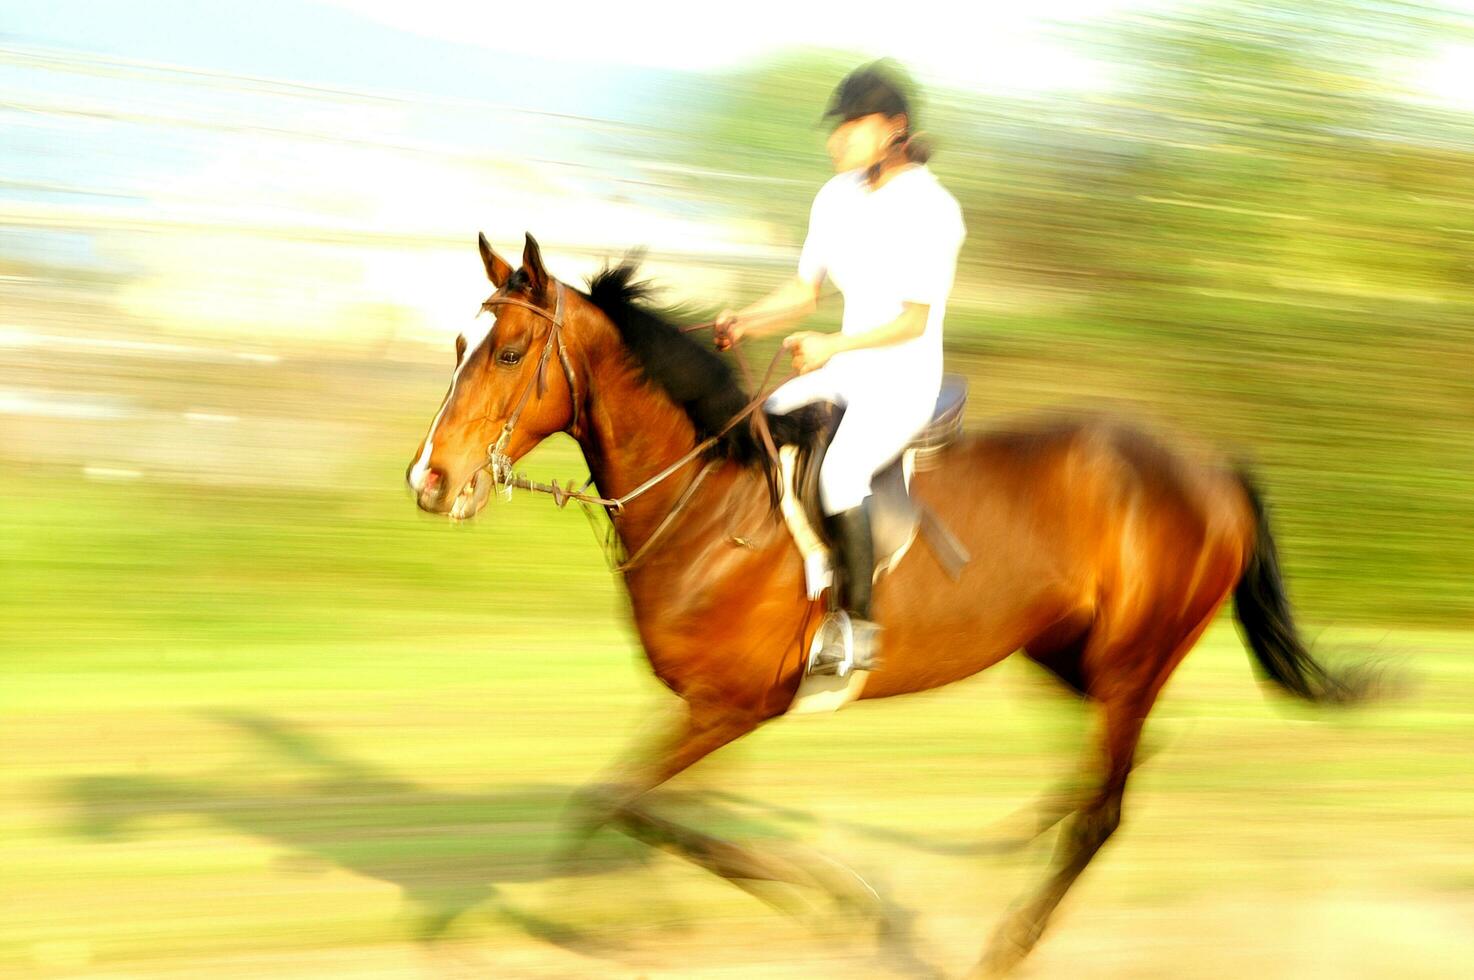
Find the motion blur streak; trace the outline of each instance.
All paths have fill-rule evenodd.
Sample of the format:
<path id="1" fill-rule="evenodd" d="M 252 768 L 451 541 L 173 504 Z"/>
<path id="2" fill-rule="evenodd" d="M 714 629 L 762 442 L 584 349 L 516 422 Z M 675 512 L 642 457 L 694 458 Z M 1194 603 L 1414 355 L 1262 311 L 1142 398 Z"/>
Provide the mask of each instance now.
<path id="1" fill-rule="evenodd" d="M 1327 719 L 1261 696 L 1232 626 L 1222 622 L 1183 666 L 1154 717 L 1126 824 L 1070 899 L 1031 967 L 1040 976 L 1454 977 L 1474 972 L 1474 769 L 1474 180 L 1474 7 L 1348 0 L 1050 0 L 1031 13 L 957 13 L 953 4 L 915 2 L 903 24 L 846 14 L 845 24 L 761 2 L 728 33 L 661 3 L 590 14 L 555 4 L 535 46 L 477 5 L 442 3 L 409 20 L 397 4 L 271 0 L 226 12 L 171 0 L 125 5 L 59 0 L 9 11 L 0 51 L 0 560 L 0 712 L 0 975 L 522 976 L 875 975 L 964 968 L 1050 846 L 1014 861 L 984 857 L 993 825 L 1076 766 L 1089 715 L 1028 664 L 1011 662 L 957 688 L 773 727 L 691 775 L 676 802 L 725 835 L 818 845 L 866 871 L 915 916 L 910 961 L 875 958 L 870 941 L 810 932 L 747 895 L 601 833 L 576 865 L 559 862 L 568 797 L 610 764 L 670 696 L 649 678 L 617 584 L 581 518 L 522 496 L 456 528 L 418 513 L 403 490 L 403 464 L 450 383 L 454 337 L 489 291 L 474 246 L 478 229 L 510 256 L 532 230 L 554 274 L 573 284 L 631 247 L 693 322 L 754 298 L 793 271 L 813 194 L 827 176 L 819 118 L 832 85 L 859 61 L 887 52 L 906 60 L 924 90 L 916 124 L 937 147 L 931 168 L 962 203 L 970 231 L 947 319 L 948 367 L 971 376 L 970 426 L 1041 407 L 1100 405 L 1244 457 L 1266 489 L 1294 604 L 1329 662 L 1375 656 L 1406 670 L 1405 696 Z M 539 476 L 583 473 L 573 443 L 557 439 L 524 464 Z M 837 325 L 837 299 L 826 299 L 813 326 Z"/>

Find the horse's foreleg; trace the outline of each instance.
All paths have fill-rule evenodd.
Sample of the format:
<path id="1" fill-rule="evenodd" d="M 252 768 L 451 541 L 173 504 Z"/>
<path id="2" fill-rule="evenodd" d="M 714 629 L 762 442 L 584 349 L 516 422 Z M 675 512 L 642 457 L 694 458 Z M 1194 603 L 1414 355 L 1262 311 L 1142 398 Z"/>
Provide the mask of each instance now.
<path id="1" fill-rule="evenodd" d="M 719 709 L 703 710 L 692 706 L 680 721 L 660 732 L 651 744 L 640 745 L 632 760 L 621 767 L 615 778 L 581 791 L 577 801 L 584 810 L 578 825 L 586 833 L 620 821 L 648 793 L 726 745 L 755 729 L 763 719 L 753 714 Z"/>
<path id="2" fill-rule="evenodd" d="M 784 911 L 795 914 L 809 910 L 807 903 L 791 901 L 789 895 L 759 886 L 764 882 L 820 889 L 837 901 L 859 912 L 873 914 L 879 911 L 880 898 L 865 882 L 844 865 L 796 852 L 785 854 L 735 843 L 658 816 L 639 804 L 622 807 L 611 823 L 633 838 L 686 859 Z"/>
<path id="3" fill-rule="evenodd" d="M 644 803 L 653 790 L 713 752 L 755 729 L 764 718 L 723 708 L 706 711 L 693 705 L 684 720 L 656 741 L 653 752 L 648 747 L 634 765 L 627 768 L 622 779 L 587 792 L 584 800 L 590 811 L 582 826 L 588 831 L 609 825 L 637 840 L 680 856 L 771 903 L 778 896 L 752 886 L 756 882 L 772 882 L 822 889 L 839 902 L 873 913 L 880 903 L 874 891 L 847 867 L 815 856 L 785 855 L 770 849 L 762 851 L 713 836 L 655 814 Z"/>

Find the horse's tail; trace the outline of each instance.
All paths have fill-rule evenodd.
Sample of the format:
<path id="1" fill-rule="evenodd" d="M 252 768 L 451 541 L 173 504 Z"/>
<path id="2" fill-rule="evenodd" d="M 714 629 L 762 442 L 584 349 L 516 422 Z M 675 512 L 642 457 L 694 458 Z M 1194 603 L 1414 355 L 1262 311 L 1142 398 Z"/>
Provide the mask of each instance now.
<path id="1" fill-rule="evenodd" d="M 1344 703 L 1359 700 L 1367 694 L 1366 680 L 1334 674 L 1315 660 L 1296 629 L 1279 565 L 1277 552 L 1262 497 L 1247 471 L 1240 467 L 1237 476 L 1252 510 L 1255 522 L 1253 549 L 1248 565 L 1236 587 L 1234 595 L 1235 614 L 1244 637 L 1264 672 L 1283 689 L 1308 701 L 1320 703 Z"/>

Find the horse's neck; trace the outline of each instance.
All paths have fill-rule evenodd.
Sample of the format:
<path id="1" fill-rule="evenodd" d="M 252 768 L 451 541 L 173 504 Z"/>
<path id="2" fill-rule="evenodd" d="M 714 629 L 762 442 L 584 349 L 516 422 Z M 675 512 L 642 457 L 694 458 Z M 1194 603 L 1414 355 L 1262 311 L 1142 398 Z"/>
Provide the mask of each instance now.
<path id="1" fill-rule="evenodd" d="M 629 493 L 692 451 L 698 441 L 695 429 L 685 411 L 662 392 L 642 380 L 634 369 L 619 369 L 590 382 L 587 423 L 578 439 L 600 495 L 615 498 Z M 626 505 L 616 524 L 625 548 L 631 552 L 642 546 L 662 520 L 669 514 L 702 465 L 698 458 L 643 492 Z"/>

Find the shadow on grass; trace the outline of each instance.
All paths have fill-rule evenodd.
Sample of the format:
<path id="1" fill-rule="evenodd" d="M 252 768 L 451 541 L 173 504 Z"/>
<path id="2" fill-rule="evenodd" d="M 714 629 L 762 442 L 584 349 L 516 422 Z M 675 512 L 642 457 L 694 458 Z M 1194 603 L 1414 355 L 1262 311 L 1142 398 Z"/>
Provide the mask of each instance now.
<path id="1" fill-rule="evenodd" d="M 521 908 L 507 899 L 502 885 L 601 875 L 644 864 L 656 852 L 613 831 L 598 831 L 572 850 L 571 810 L 578 788 L 552 784 L 520 784 L 477 793 L 450 792 L 422 785 L 339 751 L 327 740 L 280 719 L 258 714 L 217 712 L 207 717 L 240 733 L 274 765 L 267 769 L 242 768 L 213 778 L 172 779 L 130 774 L 89 775 L 61 782 L 58 793 L 74 812 L 69 832 L 92 841 L 111 841 L 164 836 L 160 819 L 187 815 L 270 843 L 284 851 L 277 868 L 288 874 L 309 874 L 339 869 L 398 887 L 410 935 L 422 943 L 437 941 L 470 913 L 492 916 L 531 936 L 587 956 L 620 958 L 624 948 L 604 931 L 598 933 Z M 666 793 L 663 801 L 696 823 L 730 837 L 789 840 L 791 825 L 813 820 L 801 811 L 772 808 L 730 793 Z"/>

